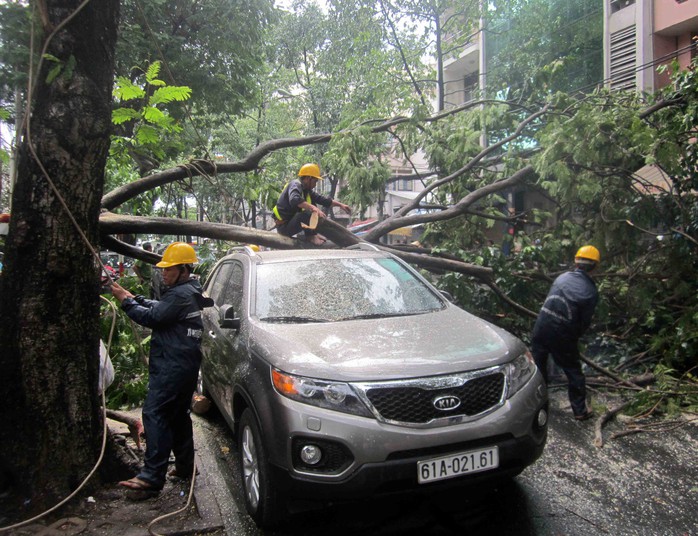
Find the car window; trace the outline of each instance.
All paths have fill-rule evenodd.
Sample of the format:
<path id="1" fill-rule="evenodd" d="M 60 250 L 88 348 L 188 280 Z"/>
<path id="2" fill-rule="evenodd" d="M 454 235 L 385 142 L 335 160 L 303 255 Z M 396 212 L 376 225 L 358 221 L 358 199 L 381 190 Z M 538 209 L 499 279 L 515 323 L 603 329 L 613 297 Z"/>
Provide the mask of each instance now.
<path id="1" fill-rule="evenodd" d="M 442 299 L 401 264 L 390 258 L 343 258 L 316 260 L 311 263 L 307 261 L 292 261 L 258 266 L 256 278 L 256 304 L 255 315 L 264 321 L 337 321 L 364 318 L 411 315 L 442 309 L 445 305 Z"/>
<path id="2" fill-rule="evenodd" d="M 240 263 L 235 262 L 231 264 L 231 270 L 228 277 L 228 281 L 223 293 L 222 303 L 233 305 L 233 310 L 237 312 L 241 311 L 243 282 L 243 270 Z"/>
<path id="3" fill-rule="evenodd" d="M 219 307 L 225 303 L 224 298 L 224 292 L 231 274 L 233 267 L 232 263 L 225 263 L 220 266 L 213 275 L 210 283 L 207 287 L 207 291 L 209 295 L 214 301 L 215 305 Z"/>

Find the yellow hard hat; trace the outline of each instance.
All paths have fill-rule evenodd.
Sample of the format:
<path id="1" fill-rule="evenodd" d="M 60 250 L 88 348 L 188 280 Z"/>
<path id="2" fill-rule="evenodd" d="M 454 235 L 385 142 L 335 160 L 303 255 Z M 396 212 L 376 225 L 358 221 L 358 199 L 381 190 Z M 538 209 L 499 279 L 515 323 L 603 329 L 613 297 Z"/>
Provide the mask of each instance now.
<path id="1" fill-rule="evenodd" d="M 598 249 L 591 245 L 583 245 L 577 252 L 574 259 L 585 259 L 593 261 L 599 264 L 600 260 L 600 254 Z"/>
<path id="2" fill-rule="evenodd" d="M 252 251 L 257 252 L 261 251 L 260 250 L 260 248 L 258 245 L 254 244 L 248 244 L 247 247 L 249 247 Z"/>
<path id="3" fill-rule="evenodd" d="M 193 264 L 198 262 L 194 248 L 189 244 L 182 242 L 174 242 L 168 246 L 165 250 L 161 261 L 156 264 L 156 267 L 165 268 L 177 265 L 188 264 Z"/>
<path id="4" fill-rule="evenodd" d="M 319 180 L 323 180 L 320 174 L 320 169 L 318 165 L 314 163 L 307 163 L 302 166 L 299 171 L 298 174 L 299 177 L 308 176 L 313 177 Z"/>

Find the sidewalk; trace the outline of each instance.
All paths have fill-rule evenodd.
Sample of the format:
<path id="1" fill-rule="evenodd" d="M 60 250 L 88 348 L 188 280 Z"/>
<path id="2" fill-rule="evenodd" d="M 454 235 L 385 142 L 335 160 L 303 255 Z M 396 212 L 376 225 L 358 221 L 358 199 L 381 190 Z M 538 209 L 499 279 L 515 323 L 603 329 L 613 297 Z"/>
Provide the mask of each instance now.
<path id="1" fill-rule="evenodd" d="M 187 509 L 180 513 L 157 522 L 149 529 L 155 534 L 180 535 L 208 534 L 224 536 L 226 532 L 220 508 L 213 489 L 216 479 L 210 470 L 215 470 L 217 464 L 205 437 L 198 418 L 192 414 L 193 420 L 197 470 L 191 503 Z M 86 534 L 136 536 L 149 534 L 148 526 L 153 520 L 182 509 L 187 503 L 191 489 L 191 480 L 168 480 L 161 493 L 157 498 L 141 502 L 134 502 L 125 498 L 122 490 L 118 486 L 114 486 L 114 494 L 118 495 L 118 501 L 110 501 L 109 505 L 113 515 L 103 520 L 101 530 L 97 526 L 89 528 L 98 530 Z M 112 432 L 128 434 L 126 425 L 110 420 L 109 425 Z M 109 524 L 111 529 L 119 529 L 112 532 L 105 532 L 105 524 Z M 127 522 L 129 526 L 122 526 L 123 521 Z"/>
<path id="2" fill-rule="evenodd" d="M 93 495 L 79 499 L 60 509 L 58 514 L 41 519 L 35 523 L 15 529 L 11 534 L 15 536 L 54 536 L 58 535 L 131 536 L 165 535 L 172 536 L 199 535 L 228 536 L 234 533 L 225 526 L 218 497 L 228 512 L 231 507 L 225 503 L 235 504 L 225 485 L 215 472 L 218 465 L 202 426 L 202 422 L 197 416 L 193 416 L 197 471 L 191 502 L 186 509 L 191 489 L 191 480 L 168 479 L 162 491 L 157 497 L 143 501 L 132 501 L 126 498 L 124 489 L 115 483 L 108 484 L 95 491 Z M 108 420 L 111 433 L 124 435 L 135 456 L 140 456 L 142 461 L 142 452 L 138 452 L 128 433 L 128 427 L 121 422 Z M 140 419 L 140 410 L 129 412 Z"/>

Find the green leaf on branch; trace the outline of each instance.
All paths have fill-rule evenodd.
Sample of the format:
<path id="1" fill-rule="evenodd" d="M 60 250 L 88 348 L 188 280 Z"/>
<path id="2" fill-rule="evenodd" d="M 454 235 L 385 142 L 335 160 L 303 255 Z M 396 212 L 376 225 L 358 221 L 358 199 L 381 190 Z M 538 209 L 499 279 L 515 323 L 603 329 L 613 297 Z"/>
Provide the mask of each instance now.
<path id="1" fill-rule="evenodd" d="M 112 111 L 112 122 L 115 124 L 122 124 L 128 121 L 133 120 L 140 118 L 140 113 L 132 108 L 119 108 Z"/>
<path id="2" fill-rule="evenodd" d="M 117 77 L 115 87 L 113 91 L 114 97 L 122 101 L 126 101 L 145 97 L 145 90 L 124 77 Z"/>
<path id="3" fill-rule="evenodd" d="M 156 90 L 150 98 L 149 102 L 151 106 L 159 104 L 165 104 L 174 101 L 184 101 L 190 98 L 192 93 L 190 88 L 186 86 L 169 86 L 165 87 L 162 87 Z"/>

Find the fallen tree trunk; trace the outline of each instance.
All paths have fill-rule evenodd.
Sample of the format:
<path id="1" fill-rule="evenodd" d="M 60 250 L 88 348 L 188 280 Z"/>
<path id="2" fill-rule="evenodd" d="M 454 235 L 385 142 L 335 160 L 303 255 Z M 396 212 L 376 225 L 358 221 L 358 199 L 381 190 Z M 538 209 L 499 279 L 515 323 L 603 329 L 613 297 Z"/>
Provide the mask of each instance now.
<path id="1" fill-rule="evenodd" d="M 130 216 L 104 211 L 100 216 L 100 229 L 103 243 L 116 252 L 149 262 L 157 262 L 160 257 L 116 240 L 108 235 L 127 233 L 148 233 L 181 235 L 186 234 L 208 238 L 260 245 L 280 249 L 317 248 L 311 244 L 302 240 L 289 238 L 272 231 L 267 231 L 227 224 L 191 221 L 172 218 Z M 380 245 L 373 246 L 390 252 L 409 263 L 430 270 L 444 270 L 457 272 L 474 277 L 488 284 L 492 279 L 493 273 L 492 269 L 459 261 L 437 257 L 406 252 Z M 330 239 L 336 246 L 347 247 L 365 242 L 337 223 L 324 218 L 318 225 L 318 230 Z"/>

